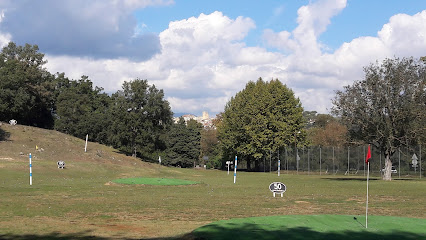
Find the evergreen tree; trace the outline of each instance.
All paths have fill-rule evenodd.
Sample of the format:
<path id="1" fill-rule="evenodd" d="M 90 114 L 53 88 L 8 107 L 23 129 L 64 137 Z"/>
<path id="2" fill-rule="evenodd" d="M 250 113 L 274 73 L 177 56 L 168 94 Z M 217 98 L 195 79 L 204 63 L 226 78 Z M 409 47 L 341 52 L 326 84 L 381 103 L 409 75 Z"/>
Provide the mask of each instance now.
<path id="1" fill-rule="evenodd" d="M 109 123 L 108 111 L 110 100 L 109 96 L 104 93 L 101 93 L 102 89 L 97 87 L 93 88 L 93 83 L 89 80 L 87 76 L 83 76 L 79 81 L 66 81 L 58 82 L 59 86 L 62 83 L 62 87 L 58 90 L 58 94 L 56 102 L 56 112 L 55 129 L 68 134 L 84 139 L 87 133 L 89 135 L 91 140 L 101 143 L 106 143 Z"/>
<path id="2" fill-rule="evenodd" d="M 168 135 L 167 148 L 167 156 L 163 162 L 167 165 L 185 167 L 191 167 L 198 161 L 200 154 L 200 147 L 201 133 L 202 125 L 194 120 L 192 119 L 185 123 L 185 120 L 181 117 L 178 122 L 172 126 Z"/>

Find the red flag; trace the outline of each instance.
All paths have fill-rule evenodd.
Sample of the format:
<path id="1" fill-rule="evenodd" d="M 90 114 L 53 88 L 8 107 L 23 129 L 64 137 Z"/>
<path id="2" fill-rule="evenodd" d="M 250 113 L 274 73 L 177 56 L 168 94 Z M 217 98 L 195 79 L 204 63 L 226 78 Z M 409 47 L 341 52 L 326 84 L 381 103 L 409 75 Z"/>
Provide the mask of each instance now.
<path id="1" fill-rule="evenodd" d="M 368 151 L 366 157 L 366 161 L 364 162 L 368 163 L 369 161 L 370 158 L 371 160 L 371 152 L 370 145 L 368 145 Z"/>

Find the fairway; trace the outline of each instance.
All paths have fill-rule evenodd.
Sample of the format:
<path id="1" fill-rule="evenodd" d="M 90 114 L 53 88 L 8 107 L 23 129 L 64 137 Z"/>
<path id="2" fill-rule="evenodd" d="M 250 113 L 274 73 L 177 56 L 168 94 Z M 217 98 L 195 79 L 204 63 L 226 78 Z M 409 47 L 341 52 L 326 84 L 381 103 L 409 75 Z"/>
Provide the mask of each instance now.
<path id="1" fill-rule="evenodd" d="M 426 239 L 426 220 L 422 219 L 418 219 L 397 217 L 373 216 L 369 216 L 369 228 L 365 229 L 365 216 L 325 215 L 289 215 L 287 216 L 258 217 L 239 219 L 234 219 L 215 222 L 199 228 L 194 231 L 193 235 L 198 238 L 212 240 L 228 239 L 233 240 L 237 239 L 252 240 L 262 239 L 266 240 L 271 239 L 321 239 L 336 240 L 343 239 L 348 240 L 393 239 L 397 240 L 412 239 Z"/>
<path id="2" fill-rule="evenodd" d="M 199 182 L 185 180 L 177 179 L 157 178 L 143 178 L 139 177 L 141 178 L 126 178 L 113 180 L 112 182 L 122 184 L 130 184 L 151 185 L 169 185 L 173 186 L 178 185 L 189 185 L 198 184 Z"/>
<path id="3" fill-rule="evenodd" d="M 23 126 L 1 126 L 12 135 L 9 140 L 0 142 L 0 239 L 193 239 L 193 235 L 214 226 L 221 228 L 220 221 L 239 221 L 250 230 L 252 235 L 281 231 L 280 234 L 292 234 L 293 240 L 307 232 L 317 236 L 333 237 L 334 232 L 329 229 L 340 231 L 344 238 L 353 239 L 350 233 L 354 231 L 360 236 L 366 232 L 363 228 L 366 196 L 366 180 L 364 176 L 320 175 L 282 171 L 279 177 L 274 173 L 237 172 L 236 183 L 232 182 L 234 174 L 219 170 L 202 170 L 165 167 L 120 154 L 114 149 L 98 144 L 89 142 L 87 152 L 83 152 L 85 141 L 58 132 Z M 392 217 L 416 218 L 412 221 L 426 221 L 426 179 L 406 178 L 389 182 L 378 180 L 378 176 L 372 176 L 370 180 L 369 201 L 369 233 L 391 238 L 388 233 L 405 233 L 415 239 L 420 233 L 396 222 L 387 224 L 385 229 L 377 221 L 394 221 Z M 159 182 L 166 179 L 191 181 L 191 185 L 151 185 L 130 180 L 137 184 L 114 184 L 115 179 L 148 179 Z M 273 182 L 282 182 L 288 187 L 283 197 L 273 197 L 268 186 Z M 28 152 L 32 153 L 33 186 L 29 185 Z M 57 169 L 57 160 L 66 161 L 66 169 Z M 338 226 L 346 221 L 353 229 Z M 248 224 L 244 221 L 256 221 L 260 226 Z M 35 144 L 45 150 L 35 152 Z M 297 217 L 301 219 L 290 221 L 287 217 Z M 319 215 L 314 222 L 310 215 Z M 320 215 L 331 216 L 322 220 Z M 338 215 L 348 216 L 341 220 Z M 360 223 L 353 219 L 355 215 Z M 286 224 L 285 229 L 279 224 Z"/>

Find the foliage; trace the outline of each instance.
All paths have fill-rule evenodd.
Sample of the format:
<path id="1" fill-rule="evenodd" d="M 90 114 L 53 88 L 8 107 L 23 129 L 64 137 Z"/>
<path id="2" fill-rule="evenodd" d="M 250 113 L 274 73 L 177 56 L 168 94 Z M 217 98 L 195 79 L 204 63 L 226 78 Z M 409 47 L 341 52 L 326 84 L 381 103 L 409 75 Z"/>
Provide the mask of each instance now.
<path id="1" fill-rule="evenodd" d="M 303 142 L 305 134 L 302 128 L 304 124 L 302 113 L 303 109 L 299 100 L 294 97 L 294 93 L 277 79 L 266 82 L 259 78 L 257 82 L 250 81 L 243 90 L 238 93 L 226 104 L 222 122 L 218 127 L 219 135 L 225 158 L 230 159 L 232 155 L 238 154 L 241 157 L 246 158 L 249 170 L 252 159 L 257 169 L 260 160 L 270 151 L 274 152 L 279 149 L 291 144 Z"/>
<path id="2" fill-rule="evenodd" d="M 308 126 L 307 131 L 307 135 L 309 142 L 313 145 L 328 146 L 343 147 L 347 142 L 347 130 L 346 126 L 340 123 L 337 119 L 332 116 L 328 114 L 319 114 L 309 118 L 314 120 L 313 124 Z"/>
<path id="3" fill-rule="evenodd" d="M 91 140 L 96 142 L 105 143 L 107 142 L 108 118 L 108 111 L 110 99 L 107 95 L 101 93 L 102 89 L 98 87 L 94 88 L 92 83 L 87 76 L 83 76 L 79 81 L 69 81 L 60 88 L 56 102 L 56 110 L 55 129 L 60 131 L 83 139 L 88 134 Z"/>
<path id="4" fill-rule="evenodd" d="M 11 41 L 7 46 L 3 48 L 0 54 L 0 120 L 8 122 L 11 118 L 17 120 L 19 124 L 32 125 L 49 128 L 53 126 L 53 119 L 50 113 L 51 107 L 51 96 L 49 90 L 51 75 L 42 67 L 46 62 L 44 59 L 44 54 L 38 52 L 38 46 L 27 44 L 24 46 L 18 46 Z"/>
<path id="5" fill-rule="evenodd" d="M 333 113 L 341 118 L 343 123 L 347 125 L 349 134 L 353 141 L 359 141 L 372 144 L 384 154 L 385 158 L 385 170 L 384 179 L 390 180 L 392 163 L 390 158 L 400 147 L 414 145 L 417 143 L 425 143 L 426 125 L 426 95 L 425 91 L 426 87 L 426 66 L 424 62 L 415 60 L 411 58 L 406 58 L 400 59 L 397 58 L 393 59 L 386 59 L 380 64 L 372 64 L 364 68 L 365 76 L 364 80 L 357 81 L 351 86 L 346 86 L 343 91 L 337 91 L 334 101 Z"/>
<path id="6" fill-rule="evenodd" d="M 163 160 L 164 164 L 171 166 L 189 167 L 193 166 L 200 156 L 200 152 L 201 146 L 200 147 L 201 133 L 202 125 L 194 120 L 192 119 L 185 123 L 185 120 L 181 117 L 178 122 L 171 127 L 168 137 L 167 146 L 167 156 L 165 160 Z"/>
<path id="7" fill-rule="evenodd" d="M 109 141 L 113 146 L 126 153 L 143 157 L 147 160 L 154 161 L 153 153 L 159 150 L 165 150 L 165 145 L 163 136 L 172 120 L 172 113 L 168 102 L 164 98 L 163 90 L 158 90 L 154 85 L 150 86 L 147 80 L 136 79 L 132 81 L 123 83 L 122 90 L 118 91 L 112 97 L 112 102 L 110 111 L 111 125 L 109 136 Z"/>

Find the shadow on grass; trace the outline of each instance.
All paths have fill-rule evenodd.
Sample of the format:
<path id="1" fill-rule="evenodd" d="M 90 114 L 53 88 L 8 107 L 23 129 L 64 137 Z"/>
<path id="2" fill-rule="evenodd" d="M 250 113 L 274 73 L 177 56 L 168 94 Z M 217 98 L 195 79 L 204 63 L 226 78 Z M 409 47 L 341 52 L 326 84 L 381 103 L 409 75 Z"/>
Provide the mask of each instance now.
<path id="1" fill-rule="evenodd" d="M 49 234 L 39 234 L 41 235 L 33 234 L 26 234 L 22 235 L 14 234 L 0 234 L 0 240 L 110 240 L 114 239 L 133 240 L 185 240 L 183 239 L 189 240 L 194 238 L 187 238 L 189 235 L 182 237 L 160 238 L 128 238 L 117 236 L 110 237 L 106 237 L 94 236 L 89 233 L 92 231 L 86 231 L 82 232 L 65 234 L 57 232 L 53 232 Z"/>
<path id="2" fill-rule="evenodd" d="M 256 224 L 236 224 L 230 223 L 225 227 L 212 224 L 198 229 L 193 232 L 183 236 L 160 238 L 126 238 L 118 236 L 108 237 L 91 236 L 89 231 L 68 234 L 64 234 L 56 232 L 44 235 L 38 235 L 32 234 L 22 235 L 8 234 L 0 235 L 0 240 L 35 240 L 39 239 L 50 240 L 105 240 L 113 239 L 138 240 L 228 240 L 273 240 L 277 239 L 294 240 L 303 240 L 307 239 L 314 240 L 377 240 L 381 239 L 392 240 L 411 240 L 426 239 L 426 234 L 413 233 L 401 231 L 385 232 L 379 232 L 373 229 L 372 230 L 333 232 L 318 232 L 306 227 L 285 228 L 269 230 L 261 228 Z"/>
<path id="3" fill-rule="evenodd" d="M 10 137 L 10 133 L 5 131 L 4 130 L 0 128 L 0 141 L 4 141 L 8 139 Z"/>
<path id="4" fill-rule="evenodd" d="M 321 240 L 374 240 L 382 239 L 391 240 L 411 240 L 426 239 L 426 234 L 420 234 L 402 231 L 384 232 L 375 231 L 374 229 L 370 230 L 333 232 L 318 232 L 306 227 L 287 228 L 267 230 L 258 227 L 260 225 L 252 224 L 240 224 L 236 225 L 231 223 L 226 227 L 215 225 L 208 225 L 197 230 L 190 234 L 186 235 L 183 239 L 197 239 L 202 240 L 225 239 L 234 240 L 238 239 L 251 240 L 259 240 L 257 239 L 266 240 L 281 239 L 302 240 L 306 239 Z"/>
<path id="5" fill-rule="evenodd" d="M 361 178 L 349 177 L 343 178 L 344 177 L 340 178 L 322 178 L 327 180 L 344 181 L 367 181 L 367 179 L 365 178 Z M 369 181 L 381 180 L 379 178 L 369 178 Z"/>

